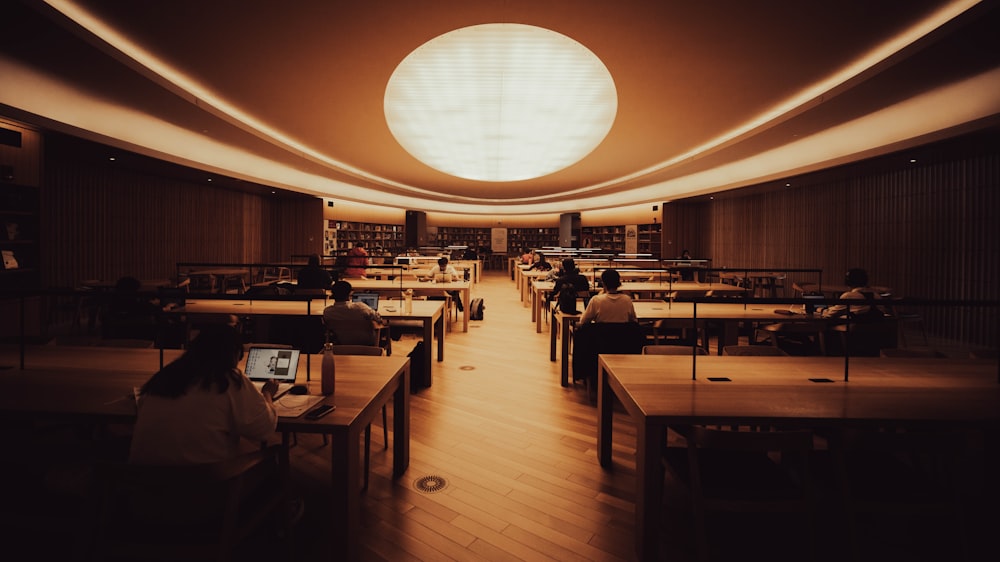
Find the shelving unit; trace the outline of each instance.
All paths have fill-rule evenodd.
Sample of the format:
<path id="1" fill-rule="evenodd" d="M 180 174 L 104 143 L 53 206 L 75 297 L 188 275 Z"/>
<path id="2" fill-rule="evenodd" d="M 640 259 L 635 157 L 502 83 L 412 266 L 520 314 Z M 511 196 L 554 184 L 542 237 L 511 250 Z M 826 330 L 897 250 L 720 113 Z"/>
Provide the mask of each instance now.
<path id="1" fill-rule="evenodd" d="M 39 197 L 37 188 L 13 184 L 0 183 L 0 241 L 0 250 L 4 259 L 0 267 L 0 287 L 5 289 L 38 287 L 40 283 L 39 266 Z"/>
<path id="2" fill-rule="evenodd" d="M 435 246 L 441 247 L 450 246 L 465 246 L 476 249 L 491 246 L 491 228 L 461 227 L 437 227 L 437 234 L 433 237 L 429 237 L 429 244 Z"/>
<path id="3" fill-rule="evenodd" d="M 584 243 L 584 247 L 599 248 L 610 251 L 617 252 L 625 252 L 625 225 L 617 225 L 615 226 L 583 227 L 581 231 Z"/>
<path id="4" fill-rule="evenodd" d="M 547 246 L 559 246 L 559 228 L 510 228 L 508 231 L 508 253 L 511 255 L 517 255 L 523 248 L 539 248 Z"/>
<path id="5" fill-rule="evenodd" d="M 658 222 L 653 224 L 644 224 L 638 225 L 638 253 L 650 253 L 654 258 L 662 258 L 661 237 L 661 226 Z"/>
<path id="6" fill-rule="evenodd" d="M 363 242 L 367 248 L 381 247 L 384 251 L 396 254 L 402 253 L 405 249 L 405 233 L 403 225 L 328 220 L 328 225 L 336 231 L 336 244 L 338 252 L 351 249 L 359 241 Z"/>
<path id="7" fill-rule="evenodd" d="M 600 226 L 582 227 L 581 232 L 584 247 L 599 248 L 614 252 L 626 252 L 626 225 L 615 225 L 613 226 Z M 637 241 L 637 252 L 651 254 L 653 258 L 661 258 L 661 224 L 656 223 L 652 224 L 638 224 Z"/>

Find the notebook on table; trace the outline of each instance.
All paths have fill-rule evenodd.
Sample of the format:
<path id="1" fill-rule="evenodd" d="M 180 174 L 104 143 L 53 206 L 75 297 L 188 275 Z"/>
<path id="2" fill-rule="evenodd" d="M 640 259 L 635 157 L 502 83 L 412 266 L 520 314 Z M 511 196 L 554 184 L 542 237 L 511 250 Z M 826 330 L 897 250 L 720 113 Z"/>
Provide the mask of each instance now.
<path id="1" fill-rule="evenodd" d="M 378 311 L 379 293 L 375 292 L 359 292 L 353 294 L 352 301 L 357 302 L 361 302 L 367 305 L 372 309 Z"/>
<path id="2" fill-rule="evenodd" d="M 297 371 L 300 354 L 300 350 L 276 347 L 254 346 L 249 349 L 246 362 L 245 373 L 259 390 L 269 380 L 275 380 L 278 384 L 278 391 L 274 394 L 276 398 L 286 393 L 294 385 Z"/>
<path id="3" fill-rule="evenodd" d="M 449 273 L 436 273 L 435 276 L 434 281 L 438 283 L 444 282 L 449 283 L 453 281 L 453 276 Z"/>

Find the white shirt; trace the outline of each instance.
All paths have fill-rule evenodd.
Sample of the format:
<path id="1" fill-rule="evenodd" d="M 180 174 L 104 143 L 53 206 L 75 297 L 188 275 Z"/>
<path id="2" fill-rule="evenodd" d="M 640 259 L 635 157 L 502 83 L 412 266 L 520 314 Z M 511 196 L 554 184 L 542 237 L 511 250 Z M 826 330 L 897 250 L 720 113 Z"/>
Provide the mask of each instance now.
<path id="1" fill-rule="evenodd" d="M 180 465 L 212 463 L 233 458 L 246 451 L 241 445 L 241 438 L 249 439 L 257 447 L 276 430 L 277 415 L 273 405 L 244 374 L 241 388 L 231 383 L 226 392 L 220 393 L 214 388 L 206 389 L 197 384 L 180 397 L 172 398 L 144 394 L 139 400 L 137 421 L 133 433 L 129 462 L 143 464 Z"/>
<path id="2" fill-rule="evenodd" d="M 612 293 L 602 292 L 592 297 L 589 302 L 579 321 L 582 325 L 589 322 L 615 323 L 636 322 L 637 318 L 630 295 L 619 293 Z"/>

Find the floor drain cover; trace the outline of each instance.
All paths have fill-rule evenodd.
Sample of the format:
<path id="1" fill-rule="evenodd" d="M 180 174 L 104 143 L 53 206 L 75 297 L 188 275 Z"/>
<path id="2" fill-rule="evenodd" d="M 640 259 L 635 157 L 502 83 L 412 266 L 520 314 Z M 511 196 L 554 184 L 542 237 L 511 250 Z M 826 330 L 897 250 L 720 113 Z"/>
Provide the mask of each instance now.
<path id="1" fill-rule="evenodd" d="M 475 367 L 470 365 L 462 365 L 464 366 L 460 366 L 459 369 L 465 371 L 470 371 L 475 369 Z"/>
<path id="2" fill-rule="evenodd" d="M 447 482 L 442 476 L 427 476 L 419 478 L 415 481 L 414 486 L 417 491 L 428 493 L 434 493 L 443 489 L 447 486 Z"/>

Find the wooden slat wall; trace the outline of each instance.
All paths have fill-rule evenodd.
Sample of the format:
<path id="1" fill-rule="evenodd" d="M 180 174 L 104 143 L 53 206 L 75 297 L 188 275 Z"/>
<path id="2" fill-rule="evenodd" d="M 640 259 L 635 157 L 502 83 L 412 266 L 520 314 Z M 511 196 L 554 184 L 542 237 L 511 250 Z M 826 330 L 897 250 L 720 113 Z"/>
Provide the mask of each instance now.
<path id="1" fill-rule="evenodd" d="M 899 296 L 944 299 L 1000 299 L 1000 154 L 995 152 L 911 166 L 898 171 L 863 174 L 845 178 L 814 177 L 808 185 L 742 196 L 737 193 L 708 202 L 675 202 L 679 236 L 697 237 L 677 243 L 700 250 L 695 257 L 712 257 L 714 267 L 823 268 L 825 282 L 840 283 L 848 267 L 866 267 L 874 285 L 891 287 Z M 931 333 L 974 345 L 997 347 L 999 319 L 997 309 L 983 310 L 934 308 L 922 311 Z"/>
<path id="2" fill-rule="evenodd" d="M 42 197 L 43 284 L 47 286 L 72 286 L 85 279 L 114 280 L 125 274 L 144 279 L 166 279 L 174 276 L 176 262 L 213 262 L 232 263 L 288 261 L 292 253 L 306 253 L 320 250 L 322 206 L 321 199 L 272 199 L 254 194 L 214 188 L 116 170 L 47 162 Z"/>

